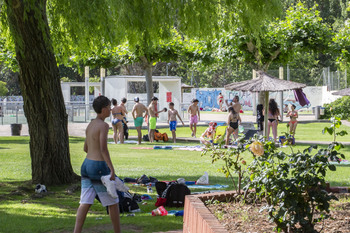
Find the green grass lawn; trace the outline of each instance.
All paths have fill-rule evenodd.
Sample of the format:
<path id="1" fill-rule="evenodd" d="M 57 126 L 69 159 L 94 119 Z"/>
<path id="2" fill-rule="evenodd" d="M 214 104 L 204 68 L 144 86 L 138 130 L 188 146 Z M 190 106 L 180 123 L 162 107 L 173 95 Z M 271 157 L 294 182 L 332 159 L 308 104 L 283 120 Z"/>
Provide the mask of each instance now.
<path id="1" fill-rule="evenodd" d="M 30 184 L 31 174 L 31 163 L 29 151 L 29 137 L 0 137 L 0 212 L 1 232 L 71 232 L 74 226 L 76 210 L 79 204 L 80 189 L 79 182 L 71 185 L 51 186 L 47 187 L 49 191 L 48 195 L 41 197 L 34 194 L 34 184 Z M 202 157 L 200 152 L 194 151 L 138 149 L 143 147 L 150 148 L 156 145 L 171 145 L 171 142 L 150 144 L 145 142 L 141 145 L 129 144 L 120 145 L 108 144 L 110 154 L 118 176 L 136 178 L 144 174 L 155 177 L 160 180 L 174 180 L 181 177 L 191 181 L 197 180 L 206 170 L 209 174 L 209 180 L 211 184 L 226 184 L 230 186 L 227 190 L 232 190 L 233 186 L 218 169 L 222 166 L 221 161 L 213 164 L 208 156 Z M 153 200 L 147 201 L 148 205 L 140 205 L 142 212 L 133 217 L 122 215 L 121 220 L 123 232 L 148 232 L 173 230 L 182 228 L 182 217 L 167 216 L 163 217 L 151 217 L 150 212 L 155 208 L 156 194 L 152 193 Z M 331 140 L 330 136 L 323 135 L 319 132 L 323 127 L 330 125 L 323 123 L 314 123 L 312 124 L 299 124 L 297 131 L 297 140 L 303 140 L 324 141 Z M 105 214 L 105 210 L 97 201 L 88 215 L 84 228 L 89 228 L 91 232 L 97 232 L 101 226 L 110 223 L 109 217 Z M 70 144 L 71 162 L 75 172 L 80 175 L 80 167 L 85 157 L 83 150 L 84 138 L 70 137 Z M 348 166 L 337 166 L 337 171 L 327 173 L 327 180 L 334 186 L 350 186 L 350 171 Z M 189 133 L 188 127 L 179 127 L 177 133 L 179 137 L 188 137 Z M 146 193 L 146 188 L 142 186 L 130 186 L 131 191 L 141 194 Z M 350 159 L 350 148 L 348 145 L 342 152 Z M 248 163 L 252 160 L 252 156 L 248 153 L 243 155 Z M 306 146 L 296 145 L 293 150 L 304 150 Z M 99 232 L 112 232 L 111 228 L 106 227 Z M 71 187 L 77 187 L 73 193 L 67 192 L 67 189 L 75 189 Z M 283 151 L 290 152 L 291 148 L 282 148 Z M 136 130 L 130 130 L 131 135 L 136 135 Z M 205 127 L 199 127 L 198 132 L 204 131 Z M 348 142 L 350 138 L 348 135 L 344 140 Z M 284 128 L 283 124 L 279 128 L 280 132 Z M 164 131 L 171 135 L 166 129 L 161 129 Z M 199 190 L 190 190 L 194 192 Z M 170 210 L 174 208 L 166 208 Z"/>
<path id="2" fill-rule="evenodd" d="M 333 141 L 333 136 L 326 134 L 322 134 L 322 130 L 326 127 L 330 127 L 331 123 L 299 123 L 297 127 L 295 136 L 296 140 L 305 141 L 313 141 L 317 142 L 322 141 L 329 142 Z M 191 133 L 188 126 L 183 127 L 180 125 L 178 125 L 176 133 L 177 137 L 190 137 Z M 350 127 L 343 125 L 336 131 L 346 130 L 349 134 L 342 137 L 338 137 L 336 141 L 343 142 L 350 142 Z M 289 132 L 289 129 L 287 129 L 287 123 L 281 123 L 278 127 L 278 135 L 283 135 L 284 132 Z M 205 126 L 197 126 L 197 138 L 204 132 L 207 127 Z M 162 133 L 166 132 L 168 134 L 169 138 L 172 137 L 169 128 L 162 128 L 158 130 Z M 135 129 L 129 129 L 129 136 L 137 136 L 137 133 Z M 147 134 L 147 129 L 142 129 L 142 135 Z M 114 134 L 112 128 L 109 133 L 110 135 Z M 272 138 L 272 131 L 270 135 Z"/>

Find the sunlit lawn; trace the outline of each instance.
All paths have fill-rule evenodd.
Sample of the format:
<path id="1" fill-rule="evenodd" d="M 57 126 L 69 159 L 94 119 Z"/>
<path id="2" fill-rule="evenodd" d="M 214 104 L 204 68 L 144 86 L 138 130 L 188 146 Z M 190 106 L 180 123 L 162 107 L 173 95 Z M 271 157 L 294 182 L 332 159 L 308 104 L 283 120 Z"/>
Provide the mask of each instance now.
<path id="1" fill-rule="evenodd" d="M 47 196 L 41 198 L 34 196 L 34 185 L 29 182 L 31 178 L 31 162 L 29 152 L 29 137 L 0 137 L 0 212 L 1 232 L 59 232 L 64 231 L 71 232 L 74 226 L 76 209 L 79 204 L 80 186 L 79 182 L 76 190 L 72 195 L 65 191 L 71 185 L 53 186 L 48 187 L 49 192 Z M 206 170 L 209 174 L 209 180 L 211 184 L 226 184 L 230 186 L 226 190 L 232 190 L 233 186 L 218 169 L 222 166 L 221 162 L 213 163 L 208 156 L 201 156 L 201 152 L 193 151 L 167 150 L 153 150 L 153 145 L 171 145 L 171 142 L 151 144 L 145 143 L 139 146 L 135 144 L 126 144 L 122 145 L 108 144 L 112 160 L 118 175 L 122 178 L 126 177 L 137 178 L 144 174 L 155 177 L 160 180 L 174 180 L 181 177 L 191 181 L 197 180 Z M 147 205 L 140 205 L 142 212 L 133 217 L 121 216 L 121 222 L 123 226 L 133 226 L 143 232 L 166 231 L 182 228 L 182 218 L 173 216 L 161 217 L 152 217 L 150 213 L 155 207 L 156 194 L 152 193 L 153 200 L 149 201 Z M 329 123 L 314 123 L 310 124 L 299 124 L 297 131 L 296 140 L 331 141 L 332 137 L 320 133 L 324 126 L 329 126 Z M 71 163 L 75 172 L 79 174 L 81 165 L 85 157 L 83 150 L 83 138 L 71 137 L 70 142 Z M 105 214 L 105 209 L 97 202 L 92 208 L 86 221 L 85 228 L 110 223 L 109 217 Z M 337 172 L 328 172 L 327 179 L 332 185 L 350 186 L 350 171 L 349 166 L 337 166 Z M 179 137 L 187 137 L 190 133 L 188 127 L 179 127 L 177 133 Z M 146 188 L 139 186 L 130 186 L 132 191 L 142 194 L 146 192 Z M 350 159 L 350 145 L 343 149 L 346 159 Z M 298 145 L 293 147 L 293 151 L 304 150 L 306 146 Z M 251 154 L 247 153 L 243 155 L 248 164 L 252 159 Z M 286 128 L 284 123 L 279 126 L 280 133 Z M 346 136 L 338 141 L 349 141 L 350 137 Z M 160 132 L 166 132 L 171 135 L 169 129 L 161 129 Z M 280 149 L 289 153 L 291 149 L 288 147 Z M 206 127 L 199 127 L 197 132 L 203 132 Z M 136 135 L 136 130 L 130 130 L 130 135 Z M 123 232 L 135 232 L 131 230 L 123 230 Z M 194 143 L 185 145 L 199 145 Z M 343 128 L 349 130 L 349 127 Z"/>
<path id="2" fill-rule="evenodd" d="M 323 123 L 299 123 L 297 126 L 295 138 L 300 141 L 313 141 L 317 142 L 320 141 L 325 142 L 329 142 L 333 141 L 333 136 L 326 134 L 322 134 L 322 130 L 326 127 L 330 127 L 331 123 L 321 122 Z M 182 125 L 178 125 L 176 132 L 177 137 L 190 137 L 191 133 L 188 126 L 182 127 Z M 350 142 L 350 127 L 343 125 L 336 131 L 345 130 L 349 132 L 349 134 L 342 137 L 337 137 L 337 141 L 342 142 Z M 283 135 L 284 132 L 289 132 L 289 129 L 287 127 L 287 123 L 280 123 L 278 127 L 278 135 Z M 207 127 L 205 126 L 197 126 L 197 138 L 204 132 Z M 161 128 L 158 130 L 162 133 L 166 132 L 170 138 L 172 134 L 167 126 L 166 128 Z M 137 136 L 137 133 L 135 129 L 129 129 L 129 136 Z M 147 134 L 147 129 L 142 129 L 142 135 Z M 113 130 L 110 130 L 109 134 L 113 134 Z M 272 138 L 272 131 L 270 135 Z"/>

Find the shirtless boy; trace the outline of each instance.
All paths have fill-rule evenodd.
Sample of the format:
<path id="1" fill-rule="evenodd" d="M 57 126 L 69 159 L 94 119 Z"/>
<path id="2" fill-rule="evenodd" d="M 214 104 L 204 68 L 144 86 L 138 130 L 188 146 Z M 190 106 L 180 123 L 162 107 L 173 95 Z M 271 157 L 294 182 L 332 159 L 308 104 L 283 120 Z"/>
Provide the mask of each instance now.
<path id="1" fill-rule="evenodd" d="M 107 192 L 106 188 L 101 181 L 101 177 L 110 174 L 110 180 L 115 180 L 115 172 L 109 153 L 107 146 L 107 142 L 109 126 L 103 121 L 110 116 L 111 107 L 110 106 L 111 102 L 106 96 L 98 96 L 93 103 L 93 107 L 98 116 L 88 124 L 86 131 L 86 138 L 84 146 L 84 150 L 87 154 L 81 168 L 81 190 L 80 205 L 77 212 L 75 227 L 74 232 L 77 233 L 81 231 L 89 209 L 94 202 L 96 195 L 98 196 L 103 206 L 108 206 L 110 216 L 113 226 L 115 232 L 121 232 L 120 226 L 119 207 L 118 205 L 119 199 L 111 197 Z"/>
<path id="2" fill-rule="evenodd" d="M 132 115 L 134 120 L 135 129 L 136 127 L 138 134 L 138 144 L 142 144 L 141 143 L 142 138 L 141 129 L 144 119 L 148 113 L 148 111 L 146 107 L 141 103 L 139 103 L 139 97 L 135 97 L 134 100 L 135 104 L 132 111 Z M 145 116 L 144 114 L 145 112 Z"/>
<path id="3" fill-rule="evenodd" d="M 172 133 L 173 142 L 176 143 L 176 135 L 177 117 L 178 117 L 182 123 L 183 127 L 184 125 L 184 123 L 181 118 L 176 109 L 174 109 L 174 103 L 172 102 L 169 103 L 168 117 L 168 121 L 170 129 L 170 130 Z"/>
<path id="4" fill-rule="evenodd" d="M 152 97 L 150 105 L 148 106 L 149 122 L 149 140 L 152 144 L 154 140 L 154 135 L 156 127 L 156 125 L 158 114 L 164 111 L 167 111 L 164 109 L 160 111 L 157 111 L 157 104 L 158 98 L 156 97 Z"/>
<path id="5" fill-rule="evenodd" d="M 199 102 L 198 99 L 194 99 L 193 98 L 192 103 L 189 107 L 187 111 L 188 111 L 190 122 L 190 128 L 192 132 L 192 137 L 196 137 L 196 126 L 197 124 L 200 120 L 200 113 L 198 105 Z"/>

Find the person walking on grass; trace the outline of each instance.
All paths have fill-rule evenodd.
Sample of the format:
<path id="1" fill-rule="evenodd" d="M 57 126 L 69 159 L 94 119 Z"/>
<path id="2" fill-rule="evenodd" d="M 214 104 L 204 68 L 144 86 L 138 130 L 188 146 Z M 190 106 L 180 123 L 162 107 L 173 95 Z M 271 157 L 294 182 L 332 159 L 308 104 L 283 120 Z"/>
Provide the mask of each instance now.
<path id="1" fill-rule="evenodd" d="M 112 114 L 113 118 L 111 124 L 112 122 L 112 127 L 114 132 L 113 134 L 113 138 L 116 145 L 118 142 L 118 136 L 121 144 L 125 143 L 124 142 L 124 137 L 123 122 L 125 113 L 124 108 L 119 105 L 117 105 L 117 101 L 116 99 L 112 99 L 112 103 L 114 107 L 112 109 Z"/>
<path id="2" fill-rule="evenodd" d="M 156 124 L 159 113 L 167 111 L 167 110 L 165 107 L 163 110 L 159 111 L 157 109 L 158 98 L 154 96 L 155 97 L 152 97 L 150 105 L 148 106 L 149 124 L 149 140 L 152 144 L 154 140 L 154 135 L 156 128 Z"/>
<path id="3" fill-rule="evenodd" d="M 81 188 L 80 205 L 77 211 L 74 233 L 78 233 L 82 232 L 83 225 L 89 210 L 94 201 L 95 197 L 97 196 L 104 207 L 108 206 L 109 213 L 113 226 L 114 232 L 121 232 L 120 226 L 119 201 L 118 197 L 114 198 L 107 193 L 107 188 L 102 184 L 101 177 L 110 174 L 110 180 L 115 180 L 115 172 L 108 149 L 107 144 L 109 125 L 103 121 L 110 116 L 111 111 L 110 100 L 104 96 L 98 96 L 93 102 L 93 107 L 98 116 L 90 122 L 86 129 L 86 137 L 84 145 L 84 150 L 87 154 L 85 159 L 81 167 Z"/>
<path id="4" fill-rule="evenodd" d="M 239 114 L 236 112 L 235 111 L 233 106 L 230 106 L 228 109 L 229 114 L 228 116 L 227 123 L 228 127 L 227 128 L 225 145 L 227 146 L 229 143 L 229 139 L 232 133 L 235 140 L 238 138 L 238 128 L 241 123 L 241 119 Z"/>
<path id="5" fill-rule="evenodd" d="M 270 99 L 269 102 L 268 119 L 267 141 L 269 139 L 270 131 L 271 127 L 272 129 L 272 131 L 275 144 L 277 141 L 277 129 L 278 125 L 279 117 L 281 118 L 280 110 L 279 110 L 276 102 L 274 99 Z M 264 111 L 263 112 L 264 114 Z"/>
<path id="6" fill-rule="evenodd" d="M 293 103 L 291 106 L 291 111 L 288 112 L 286 116 L 286 117 L 290 117 L 289 125 L 290 131 L 290 133 L 294 138 L 295 134 L 295 133 L 297 125 L 298 112 L 296 111 L 296 107 Z"/>
<path id="7" fill-rule="evenodd" d="M 132 116 L 134 120 L 134 124 L 138 134 L 138 144 L 141 144 L 142 136 L 141 130 L 144 119 L 148 114 L 148 110 L 147 110 L 146 106 L 141 103 L 139 103 L 139 97 L 135 97 L 134 100 L 135 104 L 132 111 Z"/>
<path id="8" fill-rule="evenodd" d="M 192 132 L 191 136 L 194 137 L 196 137 L 196 128 L 197 124 L 200 120 L 200 113 L 198 105 L 199 102 L 198 99 L 194 99 L 193 98 L 192 103 L 189 107 L 187 111 L 189 115 L 190 123 L 190 128 Z"/>
<path id="9" fill-rule="evenodd" d="M 168 121 L 170 129 L 170 130 L 172 133 L 173 142 L 176 143 L 176 135 L 177 117 L 178 117 L 182 123 L 183 127 L 184 125 L 184 123 L 181 118 L 177 110 L 175 109 L 174 108 L 174 103 L 172 102 L 169 103 L 168 117 Z"/>

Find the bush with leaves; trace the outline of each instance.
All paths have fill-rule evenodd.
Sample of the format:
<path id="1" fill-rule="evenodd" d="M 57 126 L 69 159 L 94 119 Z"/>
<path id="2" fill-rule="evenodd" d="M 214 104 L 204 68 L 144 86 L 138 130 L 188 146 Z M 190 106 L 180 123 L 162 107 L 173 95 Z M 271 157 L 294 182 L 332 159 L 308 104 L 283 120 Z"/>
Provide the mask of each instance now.
<path id="1" fill-rule="evenodd" d="M 328 169 L 335 171 L 336 167 L 328 162 L 336 158 L 342 145 L 337 143 L 333 143 L 326 149 L 320 149 L 314 155 L 310 153 L 318 146 L 311 146 L 303 151 L 293 152 L 289 154 L 277 150 L 274 143 L 268 142 L 263 144 L 264 151 L 263 155 L 256 155 L 253 151 L 254 160 L 248 167 L 251 174 L 251 181 L 244 189 L 254 189 L 257 197 L 266 199 L 266 205 L 262 208 L 267 210 L 269 217 L 277 226 L 277 231 L 292 232 L 315 232 L 314 227 L 315 223 L 329 217 L 329 213 L 330 201 L 337 198 L 324 190 L 326 173 Z M 339 154 L 343 157 L 345 155 Z"/>
<path id="2" fill-rule="evenodd" d="M 324 119 L 328 119 L 335 115 L 339 116 L 342 119 L 350 119 L 350 96 L 343 96 L 343 97 L 336 100 L 329 104 L 324 104 L 323 108 L 324 107 L 325 108 L 324 113 L 325 114 L 321 117 Z"/>
<path id="3" fill-rule="evenodd" d="M 246 149 L 242 142 L 244 142 L 242 138 L 238 139 L 238 144 L 237 148 L 230 148 L 226 150 L 220 149 L 222 145 L 216 146 L 207 146 L 203 151 L 201 155 L 204 156 L 208 154 L 212 159 L 212 163 L 223 160 L 224 164 L 220 170 L 222 172 L 226 175 L 227 179 L 229 176 L 237 193 L 239 194 L 241 193 L 242 185 L 243 181 L 247 178 L 246 173 L 246 162 L 241 155 Z M 236 173 L 238 177 L 237 185 L 233 174 Z"/>
<path id="4" fill-rule="evenodd" d="M 249 191 L 256 194 L 256 198 L 265 198 L 266 204 L 261 208 L 267 211 L 270 219 L 275 223 L 278 231 L 291 232 L 317 232 L 314 228 L 315 223 L 323 220 L 329 217 L 330 201 L 337 198 L 335 196 L 326 192 L 325 188 L 326 186 L 325 177 L 328 170 L 335 171 L 336 167 L 328 161 L 339 161 L 339 157 L 345 158 L 345 156 L 338 151 L 344 146 L 336 142 L 331 143 L 326 149 L 321 149 L 314 153 L 318 146 L 311 146 L 302 151 L 293 152 L 292 146 L 289 154 L 278 150 L 275 143 L 263 140 L 263 137 L 255 135 L 253 138 L 247 141 L 240 139 L 237 148 L 231 148 L 226 150 L 222 149 L 218 146 L 210 146 L 204 149 L 201 156 L 209 154 L 212 159 L 212 163 L 223 160 L 224 164 L 221 170 L 226 176 L 231 178 L 236 191 L 240 194 L 243 182 L 246 195 Z M 242 154 L 248 150 L 252 153 L 254 159 L 247 167 Z M 234 173 L 238 174 L 238 188 L 235 182 Z M 247 195 L 242 196 L 243 202 Z"/>
<path id="5" fill-rule="evenodd" d="M 333 142 L 336 142 L 336 137 L 338 136 L 342 136 L 347 135 L 347 131 L 343 130 L 339 132 L 336 132 L 336 129 L 340 128 L 340 127 L 342 124 L 341 119 L 341 115 L 334 115 L 334 111 L 335 112 L 332 108 L 329 109 L 331 116 L 330 120 L 332 124 L 331 125 L 330 127 L 325 127 L 322 132 L 323 134 L 327 132 L 328 134 L 333 135 Z"/>

